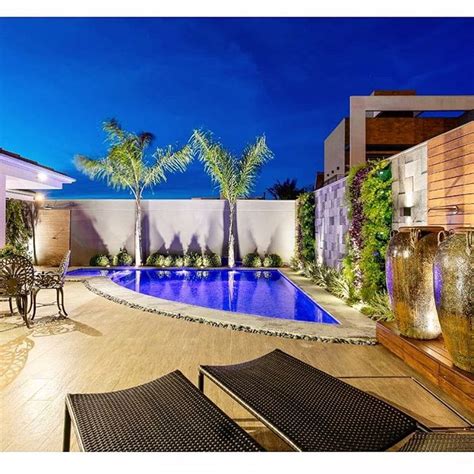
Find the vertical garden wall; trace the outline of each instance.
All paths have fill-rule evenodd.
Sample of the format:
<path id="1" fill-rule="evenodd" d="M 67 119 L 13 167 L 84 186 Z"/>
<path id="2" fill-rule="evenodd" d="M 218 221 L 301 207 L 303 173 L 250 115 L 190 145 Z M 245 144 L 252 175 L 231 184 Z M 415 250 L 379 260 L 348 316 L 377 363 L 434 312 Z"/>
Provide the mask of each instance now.
<path id="1" fill-rule="evenodd" d="M 346 194 L 350 223 L 349 231 L 347 235 L 347 254 L 344 260 L 344 273 L 349 282 L 353 285 L 363 300 L 367 300 L 377 293 L 385 290 L 385 256 L 391 230 L 392 216 L 392 200 L 391 187 L 392 179 L 391 175 L 390 162 L 385 160 L 377 163 L 368 163 L 354 168 L 349 172 Z"/>
<path id="2" fill-rule="evenodd" d="M 295 261 L 297 267 L 302 267 L 306 264 L 315 262 L 315 196 L 313 192 L 306 192 L 308 193 L 301 194 L 296 201 L 296 228 L 295 251 Z"/>

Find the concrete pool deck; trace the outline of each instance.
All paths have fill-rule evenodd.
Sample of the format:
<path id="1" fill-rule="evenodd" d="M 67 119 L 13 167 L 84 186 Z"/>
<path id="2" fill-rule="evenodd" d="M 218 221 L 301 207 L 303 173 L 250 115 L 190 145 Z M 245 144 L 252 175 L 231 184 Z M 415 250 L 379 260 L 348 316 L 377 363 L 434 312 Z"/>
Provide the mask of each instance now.
<path id="1" fill-rule="evenodd" d="M 375 322 L 355 309 L 348 306 L 341 300 L 322 289 L 317 287 L 306 278 L 287 268 L 279 268 L 288 279 L 305 292 L 337 320 L 340 324 L 325 324 L 266 317 L 219 310 L 167 300 L 139 293 L 116 284 L 109 278 L 105 276 L 86 277 L 72 276 L 68 277 L 68 281 L 82 281 L 88 289 L 94 293 L 117 303 L 140 310 L 161 315 L 234 330 L 289 338 L 364 345 L 371 345 L 376 344 L 375 330 Z"/>

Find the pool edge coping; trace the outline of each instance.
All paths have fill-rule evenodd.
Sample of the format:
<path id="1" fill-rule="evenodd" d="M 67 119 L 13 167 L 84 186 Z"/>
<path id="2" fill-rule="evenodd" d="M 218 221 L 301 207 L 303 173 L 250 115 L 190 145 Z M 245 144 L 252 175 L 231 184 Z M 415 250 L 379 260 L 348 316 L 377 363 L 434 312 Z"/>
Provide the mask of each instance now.
<path id="1" fill-rule="evenodd" d="M 233 330 L 279 337 L 323 342 L 342 343 L 358 345 L 377 345 L 375 334 L 375 323 L 365 316 L 350 307 L 345 307 L 360 315 L 355 322 L 353 316 L 348 318 L 340 314 L 334 315 L 333 310 L 328 311 L 338 320 L 340 324 L 331 324 L 304 322 L 224 311 L 166 300 L 139 293 L 119 285 L 106 276 L 81 277 L 67 277 L 67 282 L 81 282 L 90 291 L 113 302 L 146 312 L 221 328 L 227 328 Z M 295 281 L 287 271 L 282 271 L 283 275 L 293 284 L 317 301 L 314 295 L 305 288 L 301 288 L 299 282 Z M 326 311 L 325 304 L 316 303 Z M 338 299 L 338 305 L 344 305 Z"/>

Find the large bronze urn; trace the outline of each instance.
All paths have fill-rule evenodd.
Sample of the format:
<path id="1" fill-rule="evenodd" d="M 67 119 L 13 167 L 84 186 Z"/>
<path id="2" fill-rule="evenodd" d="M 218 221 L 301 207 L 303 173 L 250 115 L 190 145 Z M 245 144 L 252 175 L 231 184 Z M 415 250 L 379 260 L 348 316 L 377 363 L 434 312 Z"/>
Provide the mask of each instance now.
<path id="1" fill-rule="evenodd" d="M 440 241 L 433 268 L 434 278 L 434 289 L 435 301 L 446 347 L 452 358 L 455 366 L 470 372 L 474 372 L 474 228 L 460 228 L 440 235 Z"/>
<path id="2" fill-rule="evenodd" d="M 435 339 L 441 334 L 441 330 L 436 310 L 433 294 L 433 263 L 438 245 L 438 234 L 443 231 L 443 227 L 402 227 L 398 232 L 394 232 L 388 246 L 386 264 L 386 281 L 392 308 L 397 325 L 401 334 L 408 337 L 418 339 Z"/>

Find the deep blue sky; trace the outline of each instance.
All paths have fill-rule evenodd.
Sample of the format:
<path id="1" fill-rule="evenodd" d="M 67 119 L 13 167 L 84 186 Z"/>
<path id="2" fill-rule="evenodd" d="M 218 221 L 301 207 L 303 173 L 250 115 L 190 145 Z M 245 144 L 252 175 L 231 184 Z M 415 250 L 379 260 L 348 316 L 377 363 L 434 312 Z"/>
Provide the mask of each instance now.
<path id="1" fill-rule="evenodd" d="M 156 137 L 154 145 L 185 144 L 194 128 L 202 127 L 212 130 L 233 152 L 238 152 L 258 135 L 264 133 L 276 158 L 265 168 L 254 191 L 259 194 L 276 180 L 295 176 L 301 185 L 312 184 L 317 170 L 323 170 L 323 140 L 348 111 L 348 96 L 369 94 L 373 89 L 415 88 L 419 94 L 474 94 L 473 19 L 92 19 L 4 19 L 0 21 L 0 147 L 16 152 L 78 178 L 76 183 L 53 195 L 57 197 L 127 197 L 126 193 L 118 194 L 101 183 L 91 182 L 75 170 L 72 160 L 76 152 L 100 157 L 105 147 L 101 124 L 106 118 L 115 117 L 130 131 L 152 131 Z M 185 174 L 171 176 L 168 182 L 154 190 L 153 196 L 163 198 L 208 196 L 216 192 L 197 162 Z"/>

